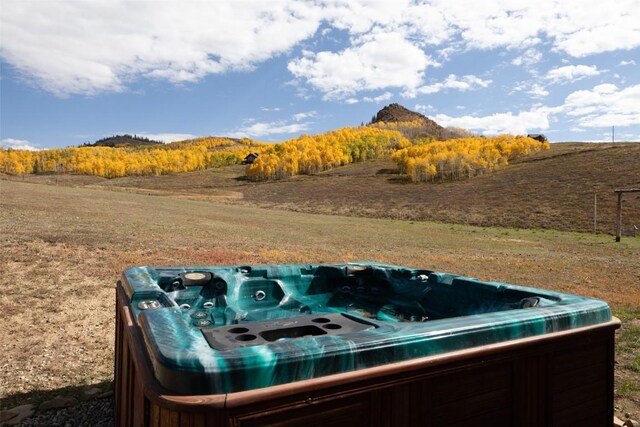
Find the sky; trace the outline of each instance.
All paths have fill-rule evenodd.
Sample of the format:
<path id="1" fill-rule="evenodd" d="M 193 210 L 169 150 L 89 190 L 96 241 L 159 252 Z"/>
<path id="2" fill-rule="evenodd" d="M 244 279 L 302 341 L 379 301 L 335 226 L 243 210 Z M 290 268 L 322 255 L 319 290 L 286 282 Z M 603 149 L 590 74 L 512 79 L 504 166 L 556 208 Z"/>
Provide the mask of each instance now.
<path id="1" fill-rule="evenodd" d="M 542 133 L 554 141 L 640 141 L 640 0 L 582 0 L 282 1 L 0 0 L 0 147 L 20 149 L 41 149 L 79 145 L 116 134 L 134 134 L 167 142 L 209 135 L 252 138 L 261 141 L 279 141 L 369 122 L 378 110 L 394 101 L 443 125 L 465 128 L 484 135 Z"/>

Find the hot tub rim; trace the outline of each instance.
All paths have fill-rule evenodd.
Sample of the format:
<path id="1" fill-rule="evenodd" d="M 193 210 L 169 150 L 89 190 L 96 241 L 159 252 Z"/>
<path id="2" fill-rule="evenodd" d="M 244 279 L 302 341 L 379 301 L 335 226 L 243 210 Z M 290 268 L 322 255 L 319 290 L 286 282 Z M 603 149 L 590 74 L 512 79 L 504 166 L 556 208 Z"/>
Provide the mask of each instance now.
<path id="1" fill-rule="evenodd" d="M 172 392 L 161 385 L 153 373 L 149 356 L 140 344 L 144 339 L 135 323 L 126 299 L 126 291 L 119 285 L 116 289 L 119 314 L 126 330 L 123 338 L 127 340 L 129 351 L 133 353 L 133 362 L 142 380 L 142 390 L 147 399 L 155 404 L 175 411 L 192 412 L 200 411 L 204 408 L 218 409 L 239 407 L 253 403 L 279 399 L 298 394 L 312 393 L 360 380 L 367 381 L 387 376 L 391 377 L 408 371 L 441 365 L 447 363 L 462 362 L 479 357 L 493 355 L 507 348 L 516 349 L 523 351 L 536 344 L 551 345 L 572 335 L 585 334 L 604 334 L 621 327 L 621 321 L 614 316 L 607 322 L 568 330 L 512 340 L 440 354 L 345 372 L 283 384 L 237 392 L 205 395 L 180 395 Z"/>

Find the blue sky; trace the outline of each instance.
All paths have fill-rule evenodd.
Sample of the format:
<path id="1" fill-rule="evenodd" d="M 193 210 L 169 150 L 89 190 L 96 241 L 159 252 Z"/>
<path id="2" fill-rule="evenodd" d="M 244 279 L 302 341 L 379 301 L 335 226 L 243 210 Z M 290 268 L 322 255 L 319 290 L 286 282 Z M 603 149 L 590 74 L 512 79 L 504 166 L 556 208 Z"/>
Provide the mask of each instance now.
<path id="1" fill-rule="evenodd" d="M 206 135 L 248 137 L 263 141 L 281 141 L 306 133 L 313 134 L 366 122 L 383 106 L 395 101 L 444 125 L 462 127 L 487 135 L 502 133 L 544 133 L 553 141 L 610 141 L 614 125 L 616 140 L 640 141 L 640 0 L 595 1 L 575 0 L 401 1 L 161 1 L 118 0 L 74 1 L 2 0 L 0 11 L 0 147 L 36 149 L 77 145 L 115 134 L 135 134 L 168 141 Z"/>

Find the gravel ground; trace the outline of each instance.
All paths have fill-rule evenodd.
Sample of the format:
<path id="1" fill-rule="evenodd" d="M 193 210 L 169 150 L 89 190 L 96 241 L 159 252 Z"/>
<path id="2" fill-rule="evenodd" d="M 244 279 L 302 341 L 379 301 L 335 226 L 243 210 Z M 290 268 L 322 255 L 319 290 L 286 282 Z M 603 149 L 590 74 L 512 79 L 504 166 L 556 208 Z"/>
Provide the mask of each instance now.
<path id="1" fill-rule="evenodd" d="M 105 398 L 82 402 L 76 406 L 55 411 L 54 410 L 43 412 L 22 422 L 19 426 L 46 426 L 77 427 L 91 426 L 100 427 L 111 427 L 115 425 L 113 409 L 113 398 Z"/>

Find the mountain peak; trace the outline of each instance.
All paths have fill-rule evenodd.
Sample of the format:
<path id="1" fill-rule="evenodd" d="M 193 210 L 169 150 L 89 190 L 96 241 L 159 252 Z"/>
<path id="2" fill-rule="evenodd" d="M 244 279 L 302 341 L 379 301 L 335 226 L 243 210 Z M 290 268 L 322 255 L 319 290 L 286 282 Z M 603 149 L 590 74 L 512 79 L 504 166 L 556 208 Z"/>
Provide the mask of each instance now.
<path id="1" fill-rule="evenodd" d="M 375 125 L 380 122 L 383 127 L 387 124 L 397 123 L 400 125 L 392 127 L 405 135 L 408 139 L 425 138 L 431 138 L 437 140 L 444 140 L 469 136 L 474 134 L 466 130 L 457 128 L 445 128 L 422 114 L 412 111 L 397 103 L 393 103 L 382 108 L 372 119 L 371 125 Z"/>
<path id="2" fill-rule="evenodd" d="M 386 122 L 384 123 L 399 122 L 410 122 L 418 120 L 429 120 L 424 115 L 410 110 L 403 106 L 397 103 L 393 103 L 384 107 L 379 111 L 377 113 L 371 123 Z"/>

